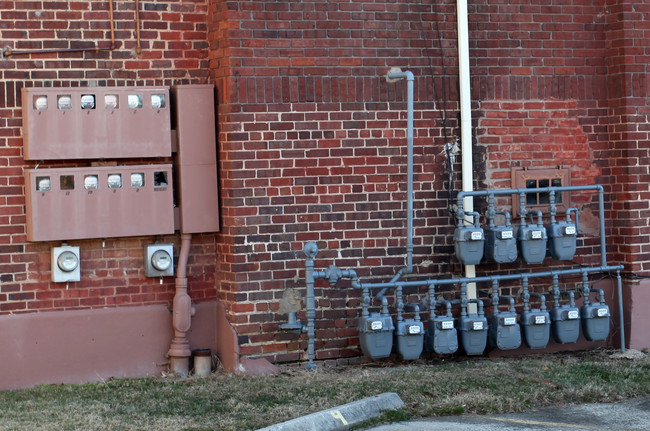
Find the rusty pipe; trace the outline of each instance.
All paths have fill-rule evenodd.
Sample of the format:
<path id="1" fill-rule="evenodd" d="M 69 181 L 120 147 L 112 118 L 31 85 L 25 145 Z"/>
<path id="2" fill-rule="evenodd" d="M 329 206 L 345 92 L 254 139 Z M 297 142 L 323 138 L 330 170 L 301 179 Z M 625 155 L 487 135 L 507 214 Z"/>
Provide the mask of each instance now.
<path id="1" fill-rule="evenodd" d="M 140 9 L 139 4 L 139 0 L 135 0 L 135 14 L 136 36 L 136 55 L 140 57 L 141 51 L 140 29 L 140 20 L 139 11 Z"/>
<path id="2" fill-rule="evenodd" d="M 173 300 L 172 319 L 172 324 L 174 333 L 168 353 L 170 360 L 170 369 L 173 373 L 184 377 L 189 374 L 189 358 L 191 355 L 187 333 L 191 326 L 191 317 L 196 312 L 192 306 L 191 299 L 187 292 L 188 281 L 187 280 L 187 265 L 189 253 L 191 245 L 191 234 L 181 233 L 181 244 L 178 261 L 176 275 L 175 284 L 176 292 Z"/>
<path id="3" fill-rule="evenodd" d="M 113 0 L 109 0 L 110 30 L 110 37 L 111 43 L 109 47 L 100 47 L 96 44 L 94 47 L 74 48 L 61 48 L 39 49 L 14 50 L 10 47 L 5 47 L 2 51 L 2 56 L 7 57 L 17 55 L 44 54 L 53 53 L 64 53 L 98 51 L 110 51 L 115 49 L 116 47 L 114 35 L 114 15 Z"/>

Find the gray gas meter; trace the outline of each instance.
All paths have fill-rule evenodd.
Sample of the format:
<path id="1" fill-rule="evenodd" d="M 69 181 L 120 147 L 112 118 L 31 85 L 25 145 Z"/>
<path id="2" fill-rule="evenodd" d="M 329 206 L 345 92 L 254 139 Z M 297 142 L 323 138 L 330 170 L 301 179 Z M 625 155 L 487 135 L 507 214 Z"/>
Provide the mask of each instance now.
<path id="1" fill-rule="evenodd" d="M 479 300 L 470 300 L 468 302 L 479 302 L 479 313 L 477 314 L 473 313 L 461 315 L 458 320 L 458 324 L 460 331 L 460 340 L 464 350 L 467 355 L 482 355 L 487 345 L 488 322 L 483 313 L 482 306 L 482 302 Z"/>
<path id="2" fill-rule="evenodd" d="M 359 320 L 359 324 L 358 328 L 361 348 L 364 355 L 375 359 L 388 357 L 392 351 L 394 327 L 390 315 L 371 312 L 369 316 L 362 316 Z"/>
<path id="3" fill-rule="evenodd" d="M 580 313 L 582 320 L 582 327 L 585 338 L 590 341 L 601 341 L 605 340 L 609 334 L 609 324 L 610 314 L 608 305 L 604 302 L 604 292 L 600 289 L 591 289 L 591 292 L 598 292 L 600 297 L 600 301 L 588 303 L 588 297 L 585 298 L 585 304 L 580 308 Z"/>
<path id="4" fill-rule="evenodd" d="M 577 208 L 569 208 L 566 212 L 566 217 L 565 221 L 553 223 L 547 227 L 547 231 L 549 244 L 549 250 L 552 257 L 557 260 L 571 260 L 575 256 L 578 228 L 578 212 Z M 570 213 L 575 210 L 576 223 L 572 223 Z"/>
<path id="5" fill-rule="evenodd" d="M 538 216 L 538 221 L 536 225 L 532 220 L 532 211 L 531 214 L 531 224 L 527 225 L 523 216 L 518 232 L 519 250 L 524 261 L 529 264 L 535 264 L 542 263 L 546 255 L 547 245 L 547 232 L 543 225 L 541 211 L 535 210 Z"/>
<path id="6" fill-rule="evenodd" d="M 559 343 L 563 344 L 576 342 L 579 336 L 580 330 L 580 312 L 578 308 L 572 305 L 565 304 L 552 308 L 550 315 L 551 317 L 551 327 L 554 340 Z"/>
<path id="7" fill-rule="evenodd" d="M 398 353 L 403 360 L 414 360 L 419 358 L 423 350 L 424 338 L 425 331 L 423 323 L 418 319 L 407 319 L 397 322 L 395 330 L 396 348 Z"/>
<path id="8" fill-rule="evenodd" d="M 455 326 L 455 320 L 451 313 L 451 304 L 447 301 L 439 301 L 439 303 L 447 305 L 447 314 L 443 316 L 436 316 L 433 312 L 428 321 L 428 326 L 425 340 L 426 350 L 430 352 L 434 352 L 438 354 L 452 354 L 456 352 L 458 348 L 458 337 L 457 330 Z"/>
<path id="9" fill-rule="evenodd" d="M 524 330 L 524 339 L 527 345 L 532 349 L 540 349 L 545 348 L 548 343 L 550 336 L 550 316 L 547 310 L 533 309 L 522 312 L 521 323 Z"/>
<path id="10" fill-rule="evenodd" d="M 518 348 L 521 344 L 521 332 L 516 313 L 511 311 L 501 311 L 494 313 L 489 317 L 489 328 L 488 332 L 489 338 L 490 347 L 496 347 L 502 350 L 509 350 Z"/>
<path id="11" fill-rule="evenodd" d="M 455 252 L 458 259 L 463 265 L 475 265 L 479 264 L 483 256 L 485 239 L 484 230 L 480 226 L 479 214 L 475 212 L 468 212 L 467 215 L 474 215 L 474 225 L 464 225 L 462 220 L 459 220 L 459 225 L 455 230 L 454 234 Z"/>
<path id="12" fill-rule="evenodd" d="M 505 225 L 495 225 L 493 218 L 490 217 L 488 226 L 485 231 L 486 240 L 485 241 L 485 256 L 487 260 L 499 263 L 509 263 L 515 261 L 518 255 L 517 246 L 517 240 L 514 234 L 514 229 L 511 225 L 510 220 L 510 214 L 507 212 L 495 212 L 495 214 L 503 214 L 506 219 Z"/>

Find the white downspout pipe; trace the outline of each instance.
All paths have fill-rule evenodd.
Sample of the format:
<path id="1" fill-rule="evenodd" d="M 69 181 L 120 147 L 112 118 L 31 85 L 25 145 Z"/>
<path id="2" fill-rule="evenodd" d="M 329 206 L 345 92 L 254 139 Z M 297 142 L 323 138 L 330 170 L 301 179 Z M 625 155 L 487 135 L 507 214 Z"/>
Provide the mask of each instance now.
<path id="1" fill-rule="evenodd" d="M 460 124 L 461 146 L 462 164 L 461 168 L 462 186 L 462 191 L 473 191 L 472 129 L 470 75 L 469 56 L 468 14 L 466 0 L 457 0 L 457 23 L 458 45 L 460 101 Z M 467 288 L 467 299 L 473 299 L 477 297 L 476 287 L 475 283 L 468 283 Z M 466 213 L 473 211 L 473 197 L 465 197 L 463 204 Z M 472 278 L 476 275 L 474 265 L 466 265 L 464 269 L 465 277 Z M 469 306 L 476 307 L 475 303 Z M 472 223 L 470 218 L 467 222 Z"/>

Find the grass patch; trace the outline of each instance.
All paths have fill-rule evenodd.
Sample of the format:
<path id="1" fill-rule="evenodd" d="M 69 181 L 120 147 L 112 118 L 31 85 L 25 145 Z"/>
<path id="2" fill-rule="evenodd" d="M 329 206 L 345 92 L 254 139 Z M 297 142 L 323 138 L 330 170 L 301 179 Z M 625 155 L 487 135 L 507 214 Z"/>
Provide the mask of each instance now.
<path id="1" fill-rule="evenodd" d="M 598 350 L 568 354 L 542 354 L 523 357 L 490 359 L 482 358 L 430 359 L 408 364 L 375 363 L 366 365 L 335 368 L 319 366 L 313 374 L 297 366 L 281 366 L 282 372 L 274 376 L 240 376 L 218 373 L 206 378 L 162 378 L 111 380 L 97 384 L 40 386 L 29 390 L 0 392 L 0 430 L 7 430 L 162 430 L 252 430 L 385 392 L 398 392 L 407 408 L 384 412 L 382 417 L 367 426 L 428 416 L 513 412 L 554 405 L 588 402 L 610 402 L 647 395 L 650 391 L 650 354 L 636 360 L 610 359 L 612 351 Z"/>

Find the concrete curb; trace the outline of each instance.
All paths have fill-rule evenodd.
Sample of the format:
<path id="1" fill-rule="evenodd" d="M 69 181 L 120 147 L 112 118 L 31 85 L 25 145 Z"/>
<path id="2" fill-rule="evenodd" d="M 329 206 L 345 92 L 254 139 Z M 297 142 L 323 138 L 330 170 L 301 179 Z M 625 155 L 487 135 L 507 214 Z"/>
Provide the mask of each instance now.
<path id="1" fill-rule="evenodd" d="M 285 422 L 257 430 L 260 431 L 343 431 L 368 420 L 381 416 L 382 411 L 398 409 L 406 406 L 397 393 L 384 393 L 378 395 L 319 412 L 308 415 Z"/>

